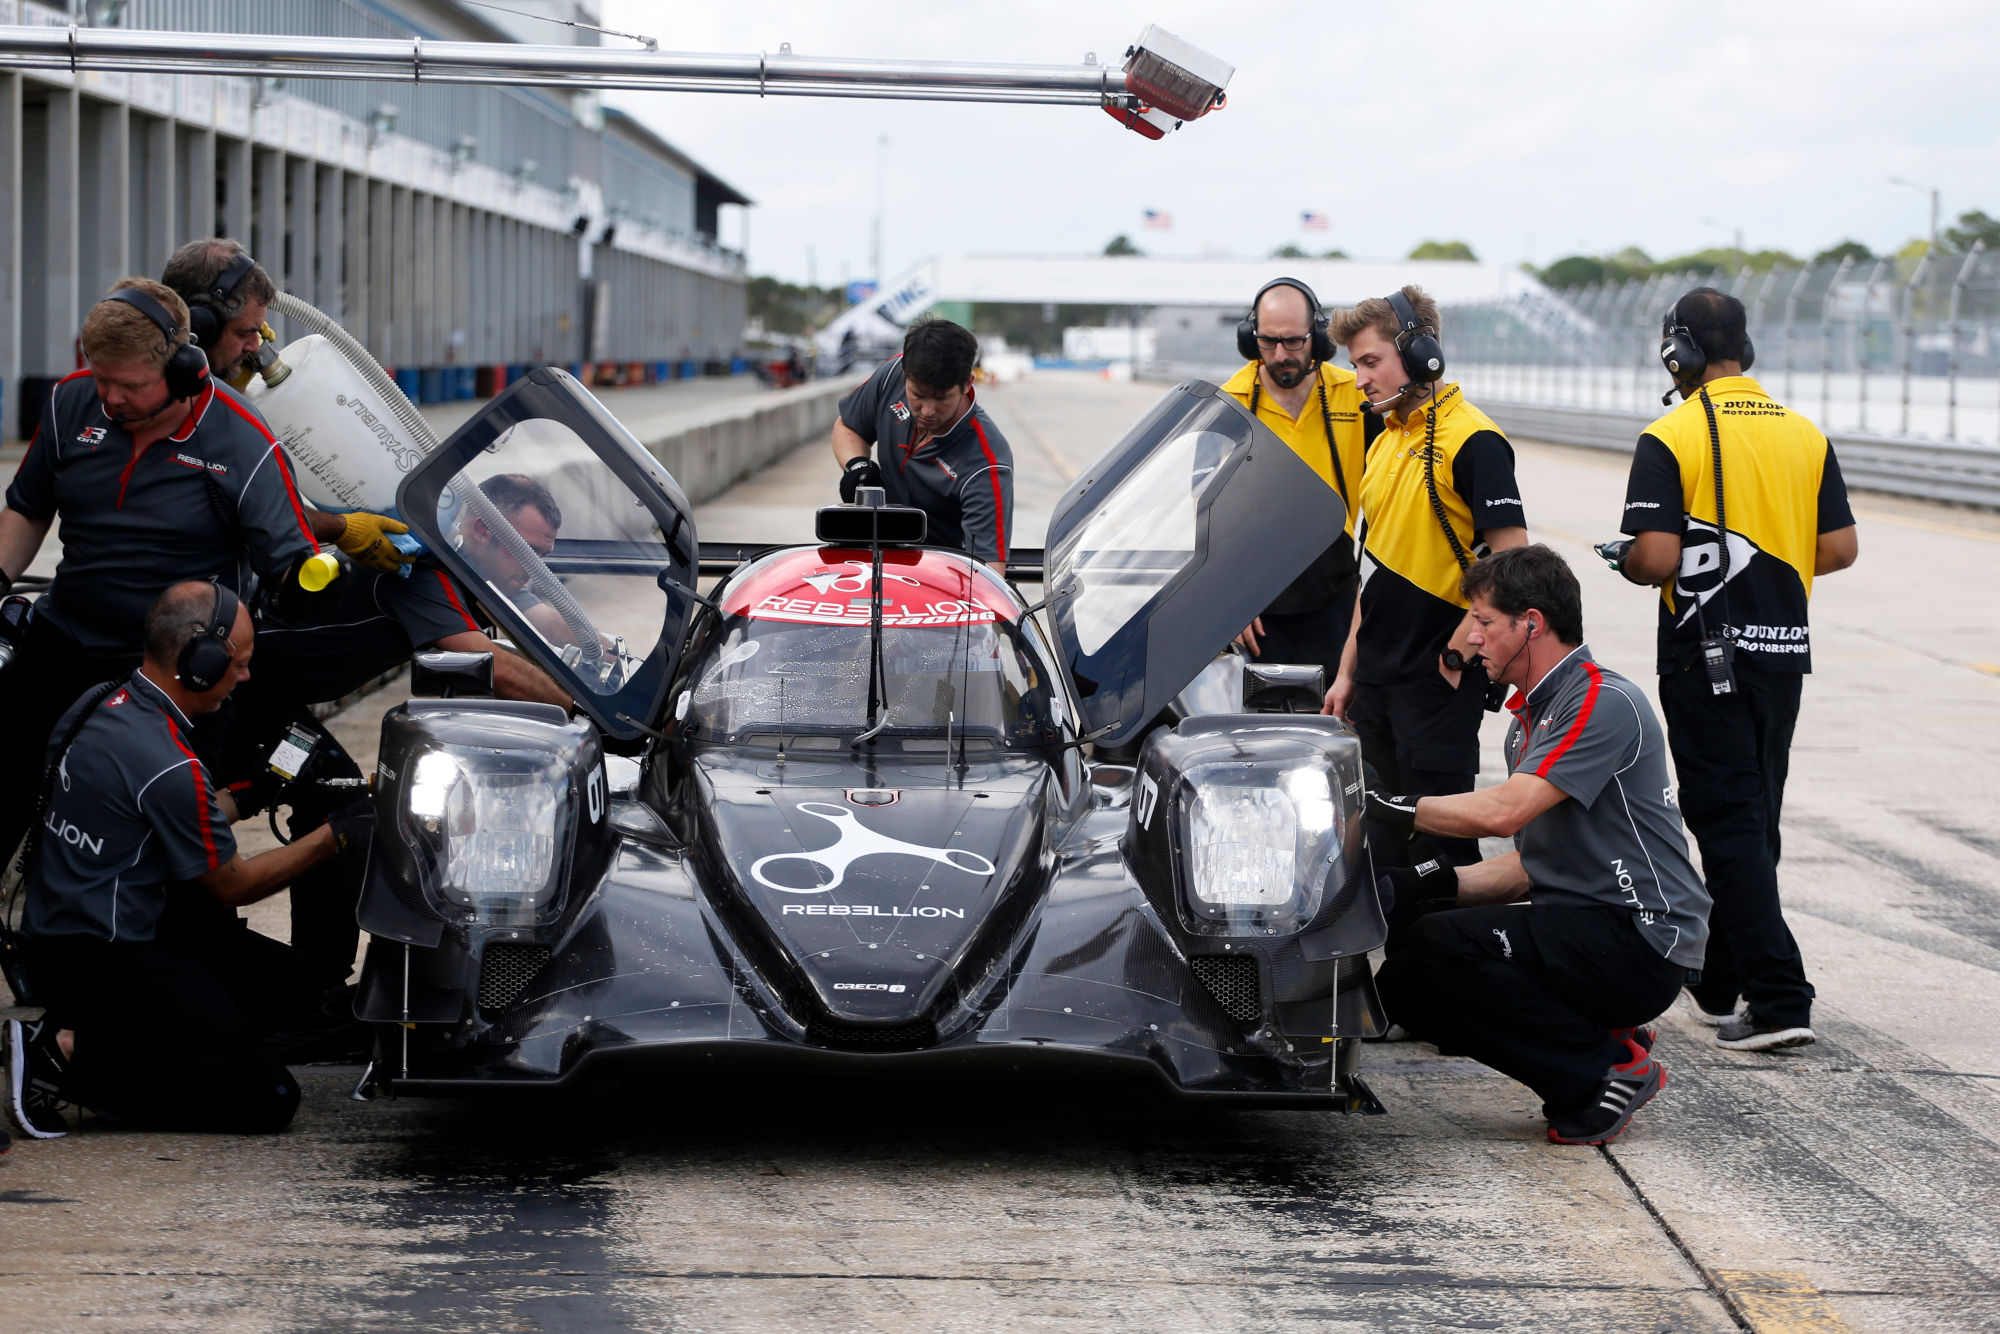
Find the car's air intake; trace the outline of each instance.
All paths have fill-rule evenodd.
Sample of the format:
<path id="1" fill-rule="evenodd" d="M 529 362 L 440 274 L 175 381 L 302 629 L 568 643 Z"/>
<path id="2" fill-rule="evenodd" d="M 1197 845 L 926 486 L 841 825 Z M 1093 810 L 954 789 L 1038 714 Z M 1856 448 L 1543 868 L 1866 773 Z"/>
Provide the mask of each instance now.
<path id="1" fill-rule="evenodd" d="M 492 941 L 483 950 L 477 1001 L 480 1011 L 487 1014 L 505 1010 L 514 1004 L 547 963 L 551 952 L 548 946 Z"/>
<path id="2" fill-rule="evenodd" d="M 1261 1022 L 1263 1014 L 1258 960 L 1250 954 L 1237 955 L 1197 956 L 1190 960 L 1195 974 L 1230 1018 L 1249 1028 Z"/>

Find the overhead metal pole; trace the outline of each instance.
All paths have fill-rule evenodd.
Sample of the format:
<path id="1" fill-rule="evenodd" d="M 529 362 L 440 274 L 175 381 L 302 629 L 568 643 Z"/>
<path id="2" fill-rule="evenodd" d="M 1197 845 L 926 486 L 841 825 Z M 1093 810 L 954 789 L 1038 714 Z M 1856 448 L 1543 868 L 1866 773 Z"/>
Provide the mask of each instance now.
<path id="1" fill-rule="evenodd" d="M 805 57 L 791 53 L 715 54 L 496 43 L 146 31 L 73 26 L 0 28 L 0 70 L 137 71 L 220 75 L 637 90 L 1095 106 L 1131 111 L 1141 105 L 1140 92 L 1129 86 L 1128 68 L 1103 64 L 1043 65 Z"/>
<path id="2" fill-rule="evenodd" d="M 1822 430 L 1830 430 L 1830 384 L 1833 339 L 1831 315 L 1832 307 L 1839 285 L 1854 266 L 1854 256 L 1850 254 L 1843 257 L 1822 298 L 1821 318 L 1822 364 L 1822 384 L 1820 424 Z"/>
<path id="3" fill-rule="evenodd" d="M 1911 382 L 1913 370 L 1915 331 L 1914 304 L 1918 289 L 1931 263 L 1932 251 L 1927 250 L 1914 269 L 1902 293 L 1903 335 L 1903 354 L 1901 376 L 1900 434 L 1906 437 L 1910 434 Z"/>

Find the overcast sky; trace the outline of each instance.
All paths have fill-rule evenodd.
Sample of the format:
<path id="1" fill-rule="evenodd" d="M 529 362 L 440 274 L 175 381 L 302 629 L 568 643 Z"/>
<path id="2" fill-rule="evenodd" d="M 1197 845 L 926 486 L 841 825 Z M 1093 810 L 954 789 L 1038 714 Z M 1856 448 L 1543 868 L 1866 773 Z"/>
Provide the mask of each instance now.
<path id="1" fill-rule="evenodd" d="M 705 95 L 613 94 L 615 100 L 756 201 L 749 218 L 751 271 L 804 281 L 812 246 L 821 284 L 866 276 L 877 195 L 878 136 L 888 135 L 886 254 L 891 276 L 926 255 L 958 252 L 1085 253 L 1124 231 L 1150 253 L 1261 255 L 1289 241 L 1364 258 L 1397 258 L 1422 239 L 1467 240 L 1482 259 L 1538 262 L 1636 244 L 1659 257 L 1732 241 L 1808 254 L 1849 237 L 1887 249 L 1928 231 L 1927 196 L 1886 182 L 1893 175 L 1941 188 L 1946 222 L 1970 207 L 2000 214 L 2000 7 L 1987 0 L 1915 0 L 1905 3 L 1754 3 L 1718 8 L 1640 4 L 1585 2 L 1228 5 L 1177 0 L 990 0 L 986 3 L 764 0 L 750 6 L 605 0 L 605 24 L 655 35 L 670 50 L 750 52 L 790 42 L 799 54 L 1032 63 L 1077 63 L 1087 49 L 1115 61 L 1147 22 L 1156 22 L 1235 65 L 1227 107 L 1159 142 L 1147 142 L 1093 109 Z M 1145 208 L 1171 213 L 1172 231 L 1144 229 Z M 1327 232 L 1300 231 L 1302 210 L 1328 214 Z"/>

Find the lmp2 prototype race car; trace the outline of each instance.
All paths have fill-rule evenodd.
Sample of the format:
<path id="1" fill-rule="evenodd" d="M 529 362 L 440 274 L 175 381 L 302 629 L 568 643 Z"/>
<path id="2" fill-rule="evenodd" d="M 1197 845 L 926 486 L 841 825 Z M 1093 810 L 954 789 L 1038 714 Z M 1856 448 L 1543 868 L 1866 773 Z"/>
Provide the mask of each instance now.
<path id="1" fill-rule="evenodd" d="M 1338 496 L 1268 430 L 1206 382 L 1173 388 L 1069 488 L 1052 517 L 1038 603 L 982 563 L 924 544 L 921 511 L 865 505 L 822 509 L 813 543 L 704 553 L 682 489 L 575 380 L 549 368 L 530 373 L 421 461 L 401 486 L 399 511 L 517 645 L 572 693 L 578 710 L 476 697 L 415 698 L 384 717 L 376 790 L 378 821 L 359 916 L 371 937 L 355 1006 L 380 1036 L 361 1090 L 424 1093 L 561 1084 L 586 1073 L 696 1063 L 724 1066 L 1130 1071 L 1178 1096 L 1379 1112 L 1357 1069 L 1359 1042 L 1382 1026 L 1366 956 L 1386 932 L 1360 829 L 1360 746 L 1344 725 L 1310 712 L 1242 712 L 1242 690 L 1214 671 L 1218 650 L 1316 556 L 1340 517 Z M 1203 672 L 1235 711 L 1187 713 L 1188 685 Z M 1033 553 L 1016 553 L 1010 576 L 1027 583 Z"/>

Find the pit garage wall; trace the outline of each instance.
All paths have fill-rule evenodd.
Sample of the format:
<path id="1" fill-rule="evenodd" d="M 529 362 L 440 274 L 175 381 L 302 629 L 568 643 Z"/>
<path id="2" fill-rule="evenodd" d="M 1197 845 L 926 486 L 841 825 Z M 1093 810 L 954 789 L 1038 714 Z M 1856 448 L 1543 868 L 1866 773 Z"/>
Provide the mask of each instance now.
<path id="1" fill-rule="evenodd" d="M 341 320 L 423 401 L 491 392 L 525 365 L 594 362 L 646 367 L 644 379 L 673 378 L 731 362 L 740 344 L 746 295 L 742 256 L 627 219 L 587 254 L 572 230 L 584 209 L 575 193 L 525 181 L 393 133 L 383 135 L 331 108 L 275 92 L 259 98 L 251 81 L 222 77 L 0 72 L 0 438 L 20 427 L 24 379 L 62 376 L 76 367 L 76 336 L 87 309 L 121 276 L 156 275 L 182 241 L 219 233 L 243 240 L 281 285 Z M 0 0 L 0 23 L 39 21 L 55 13 L 20 0 Z M 602 345 L 585 342 L 593 293 L 608 292 L 607 317 L 596 322 Z"/>

